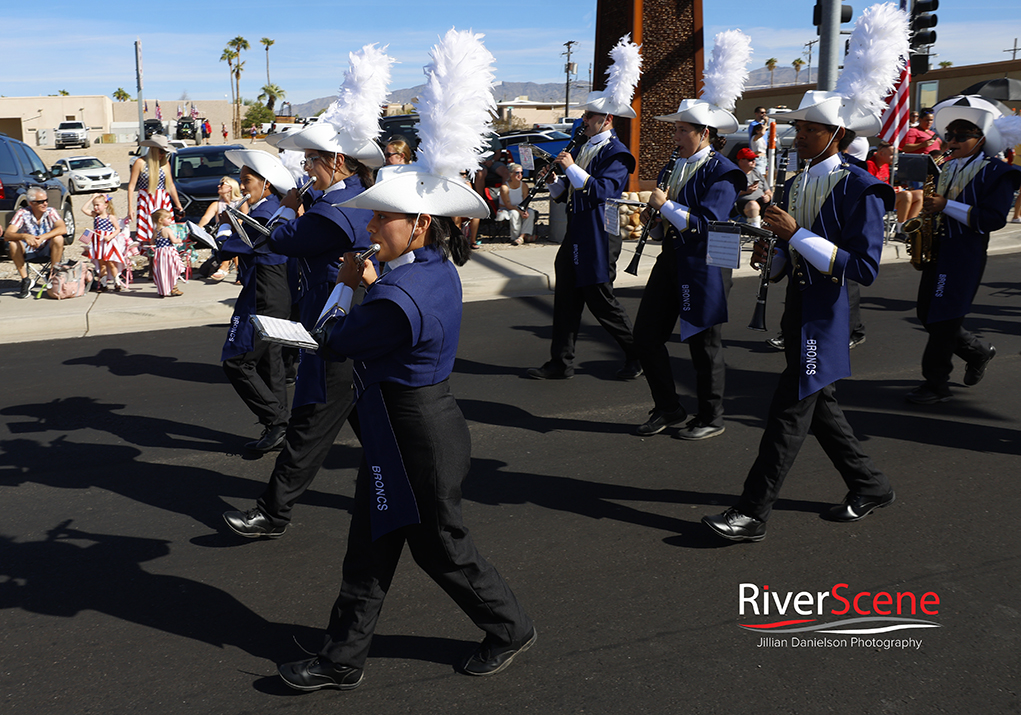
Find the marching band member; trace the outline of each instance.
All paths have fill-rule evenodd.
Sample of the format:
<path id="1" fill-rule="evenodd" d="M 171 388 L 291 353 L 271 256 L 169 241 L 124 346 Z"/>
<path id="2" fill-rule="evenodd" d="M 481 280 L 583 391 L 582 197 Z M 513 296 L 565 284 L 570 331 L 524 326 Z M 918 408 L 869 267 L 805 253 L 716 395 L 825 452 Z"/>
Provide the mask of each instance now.
<path id="1" fill-rule="evenodd" d="M 879 116 L 908 49 L 908 16 L 890 3 L 868 7 L 858 21 L 850 39 L 850 51 L 834 91 L 807 91 L 798 110 L 784 116 L 796 121 L 795 147 L 799 157 L 808 159 L 810 167 L 786 183 L 782 208 L 774 206 L 766 210 L 763 223 L 777 235 L 780 252 L 773 261 L 773 276 L 783 272 L 789 278 L 782 321 L 787 365 L 774 394 L 758 453 L 736 507 L 702 520 L 714 533 L 733 541 L 760 541 L 765 537 L 767 520 L 782 485 L 810 429 L 850 489 L 844 501 L 822 513 L 823 518 L 843 522 L 856 521 L 894 501 L 894 492 L 886 475 L 879 471 L 863 450 L 835 399 L 835 381 L 850 375 L 847 279 L 869 286 L 878 274 L 883 241 L 883 216 L 895 203 L 892 189 L 863 170 L 843 162 L 838 146 L 847 129 L 867 137 L 882 128 Z M 756 258 L 762 263 L 764 250 L 758 246 Z"/>
<path id="2" fill-rule="evenodd" d="M 702 440 L 723 434 L 723 396 L 725 373 L 721 325 L 727 321 L 727 296 L 732 285 L 731 270 L 706 264 L 708 221 L 726 221 L 740 192 L 746 188 L 748 178 L 741 169 L 711 148 L 711 139 L 719 133 L 734 133 L 740 125 L 730 111 L 741 93 L 748 75 L 746 68 L 751 52 L 750 38 L 735 29 L 717 35 L 701 99 L 682 101 L 676 113 L 656 118 L 675 125 L 676 160 L 660 176 L 659 184 L 668 188 L 654 190 L 649 202 L 670 225 L 643 295 L 635 325 L 635 342 L 654 402 L 649 419 L 635 430 L 639 436 L 654 435 L 688 417 L 677 393 L 666 343 L 680 318 L 680 339 L 688 344 L 696 377 L 697 413 L 674 437 L 687 440 Z"/>
<path id="3" fill-rule="evenodd" d="M 503 578 L 479 553 L 461 519 L 461 486 L 470 466 L 469 430 L 448 385 L 457 350 L 462 308 L 461 284 L 454 263 L 461 266 L 471 255 L 470 241 L 454 224 L 452 217 L 483 217 L 489 214 L 488 204 L 458 176 L 463 167 L 477 167 L 493 103 L 491 56 L 474 34 L 450 30 L 435 50 L 420 104 L 419 163 L 381 168 L 377 183 L 343 205 L 374 212 L 368 229 L 390 271 L 379 278 L 370 262 L 361 262 L 349 251 L 338 276 L 339 316 L 327 322 L 323 349 L 333 357 L 354 361 L 357 405 L 365 454 L 359 469 L 340 592 L 331 611 L 323 646 L 315 658 L 279 665 L 279 674 L 288 685 L 299 690 L 350 689 L 359 686 L 380 611 L 406 542 L 415 561 L 486 634 L 482 644 L 460 667 L 465 674 L 484 676 L 500 672 L 537 640 L 535 628 Z M 352 306 L 353 291 L 362 282 L 369 285 L 364 303 Z"/>
<path id="4" fill-rule="evenodd" d="M 943 166 L 935 193 L 923 199 L 923 213 L 936 215 L 933 238 L 936 250 L 935 259 L 923 265 L 918 294 L 917 314 L 929 336 L 921 361 L 924 383 L 906 395 L 907 401 L 919 404 L 939 403 L 952 399 L 948 384 L 953 368 L 952 359 L 955 354 L 967 362 L 963 381 L 966 386 L 974 386 L 983 378 L 988 365 L 996 353 L 995 347 L 963 328 L 963 319 L 970 310 L 985 268 L 990 233 L 1003 227 L 1015 193 L 1021 183 L 1021 170 L 996 158 L 998 153 L 1021 142 L 1021 118 L 1002 115 L 995 105 L 978 96 L 956 96 L 934 107 L 936 130 L 953 152 Z"/>
<path id="5" fill-rule="evenodd" d="M 220 246 L 220 256 L 224 261 L 238 256 L 238 277 L 243 286 L 235 304 L 228 334 L 221 355 L 224 371 L 237 393 L 263 426 L 263 433 L 259 439 L 245 446 L 252 451 L 263 453 L 279 448 L 283 441 L 289 416 L 289 408 L 280 345 L 266 341 L 256 334 L 251 322 L 253 314 L 286 319 L 291 305 L 285 256 L 273 252 L 265 242 L 254 242 L 254 247 L 229 230 L 230 224 L 224 214 L 220 232 L 227 231 L 226 238 Z M 241 168 L 239 182 L 243 193 L 248 195 L 249 216 L 265 226 L 280 207 L 280 196 L 294 188 L 294 179 L 277 158 L 263 151 L 229 150 L 225 158 Z"/>
<path id="6" fill-rule="evenodd" d="M 270 247 L 279 254 L 298 258 L 301 324 L 313 330 L 332 289 L 344 252 L 365 250 L 371 243 L 367 227 L 372 212 L 340 204 L 358 195 L 373 183 L 373 168 L 383 166 L 383 155 L 375 140 L 379 133 L 378 108 L 382 106 L 393 60 L 372 44 L 351 55 L 351 64 L 338 100 L 325 113 L 319 122 L 285 137 L 277 148 L 304 151 L 304 167 L 324 191 L 299 218 L 294 218 L 300 200 L 295 190 L 285 195 L 281 217 L 287 221 L 270 235 Z M 291 414 L 282 449 L 266 489 L 252 510 L 226 512 L 223 517 L 234 532 L 249 538 L 282 536 L 288 526 L 293 505 L 315 478 L 334 441 L 353 409 L 352 374 L 350 364 L 325 362 L 314 351 L 303 351 L 299 363 Z M 366 107 L 377 109 L 377 114 L 366 113 Z"/>
<path id="7" fill-rule="evenodd" d="M 609 52 L 615 63 L 607 71 L 609 78 L 605 91 L 590 93 L 582 108 L 585 135 L 590 138 L 584 146 L 571 152 L 562 151 L 554 161 L 565 176 L 559 178 L 551 171 L 547 178 L 551 197 L 558 202 L 568 202 L 568 230 L 554 261 L 556 281 L 554 297 L 553 335 L 550 351 L 551 359 L 540 367 L 528 369 L 526 375 L 537 380 L 568 379 L 574 376 L 575 346 L 583 310 L 586 306 L 625 353 L 625 364 L 616 374 L 618 379 L 630 380 L 642 375 L 634 345 L 631 321 L 613 293 L 616 265 L 622 246 L 622 237 L 607 235 L 603 217 L 606 200 L 619 198 L 635 165 L 634 158 L 612 130 L 614 116 L 636 118 L 631 105 L 634 89 L 639 79 L 641 63 L 638 46 L 626 36 Z"/>

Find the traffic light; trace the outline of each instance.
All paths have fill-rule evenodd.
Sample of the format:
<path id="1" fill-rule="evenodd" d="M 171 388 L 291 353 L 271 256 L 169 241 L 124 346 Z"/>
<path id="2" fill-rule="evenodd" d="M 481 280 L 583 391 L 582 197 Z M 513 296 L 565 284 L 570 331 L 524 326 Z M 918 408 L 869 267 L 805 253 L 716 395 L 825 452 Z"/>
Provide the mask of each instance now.
<path id="1" fill-rule="evenodd" d="M 813 23 L 817 28 L 817 34 L 820 34 L 819 26 L 822 24 L 822 3 L 831 1 L 829 0 L 817 0 L 813 8 Z M 849 5 L 840 5 L 840 24 L 849 23 L 853 17 L 853 7 Z M 937 0 L 931 0 L 935 2 Z"/>
<path id="2" fill-rule="evenodd" d="M 939 8 L 939 0 L 914 0 L 911 12 L 911 38 L 910 43 L 911 53 L 910 60 L 912 76 L 919 76 L 929 71 L 929 56 L 928 47 L 936 43 L 937 33 L 932 29 L 937 25 L 938 17 L 931 13 Z"/>
<path id="3" fill-rule="evenodd" d="M 935 44 L 937 36 L 935 30 L 929 29 L 936 27 L 938 20 L 937 15 L 931 13 L 938 9 L 939 4 L 938 0 L 915 0 L 912 7 L 911 16 L 911 28 L 912 34 L 910 44 L 912 50 Z"/>

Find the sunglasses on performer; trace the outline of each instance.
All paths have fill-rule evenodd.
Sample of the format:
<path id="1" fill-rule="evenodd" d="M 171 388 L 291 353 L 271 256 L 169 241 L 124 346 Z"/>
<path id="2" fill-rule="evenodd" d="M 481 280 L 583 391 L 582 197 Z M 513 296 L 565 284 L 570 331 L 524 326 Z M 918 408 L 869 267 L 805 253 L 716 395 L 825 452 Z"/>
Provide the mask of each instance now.
<path id="1" fill-rule="evenodd" d="M 976 138 L 974 139 L 982 138 L 982 134 L 967 133 L 961 132 L 945 132 L 944 136 L 946 141 L 966 142 L 969 139 Z"/>

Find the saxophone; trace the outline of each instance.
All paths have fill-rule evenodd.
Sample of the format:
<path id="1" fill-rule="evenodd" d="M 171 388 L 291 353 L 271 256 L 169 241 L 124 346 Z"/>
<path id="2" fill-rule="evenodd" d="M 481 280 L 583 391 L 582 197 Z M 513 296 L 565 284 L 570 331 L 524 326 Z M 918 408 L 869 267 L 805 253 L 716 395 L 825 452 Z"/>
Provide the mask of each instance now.
<path id="1" fill-rule="evenodd" d="M 930 263 L 936 260 L 938 247 L 934 237 L 938 237 L 942 224 L 942 214 L 938 213 L 934 214 L 921 214 L 904 222 L 902 229 L 908 238 L 907 251 L 910 257 L 910 263 L 917 270 L 921 270 Z M 923 184 L 923 200 L 935 194 L 936 173 L 929 173 Z M 934 160 L 937 168 L 946 162 L 953 150 L 946 151 Z"/>

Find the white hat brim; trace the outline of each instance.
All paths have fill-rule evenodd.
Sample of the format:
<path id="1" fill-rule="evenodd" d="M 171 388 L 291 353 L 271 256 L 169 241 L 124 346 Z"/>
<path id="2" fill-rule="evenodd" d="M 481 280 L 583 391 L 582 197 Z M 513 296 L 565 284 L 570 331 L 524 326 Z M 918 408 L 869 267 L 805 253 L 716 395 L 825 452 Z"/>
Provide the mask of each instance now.
<path id="1" fill-rule="evenodd" d="M 297 187 L 293 176 L 276 156 L 260 150 L 242 149 L 240 150 L 228 150 L 225 154 L 226 158 L 237 166 L 242 167 L 247 167 L 270 183 L 281 194 Z"/>
<path id="2" fill-rule="evenodd" d="M 278 149 L 303 151 L 307 149 L 339 154 L 355 159 L 372 168 L 382 167 L 385 162 L 383 153 L 379 146 L 373 141 L 356 140 L 344 131 L 338 131 L 328 122 L 321 121 L 295 132 L 290 132 L 276 144 Z"/>
<path id="3" fill-rule="evenodd" d="M 410 214 L 425 214 L 437 216 L 477 218 L 487 218 L 490 214 L 489 206 L 475 190 L 459 177 L 455 179 L 430 174 L 413 164 L 388 166 L 380 170 L 376 183 L 356 196 L 340 205 L 345 207 Z"/>
<path id="4" fill-rule="evenodd" d="M 593 92 L 588 95 L 585 103 L 577 108 L 586 111 L 590 111 L 601 114 L 605 114 L 623 118 L 636 118 L 637 115 L 632 106 L 628 105 L 624 106 L 616 105 L 607 97 L 601 92 Z"/>
<path id="5" fill-rule="evenodd" d="M 139 142 L 139 146 L 151 147 L 160 149 L 168 153 L 175 153 L 178 149 L 169 144 L 169 141 L 164 138 L 163 135 L 155 135 L 163 139 L 163 144 L 157 139 L 145 139 Z"/>
<path id="6" fill-rule="evenodd" d="M 676 113 L 654 117 L 657 120 L 672 123 L 679 121 L 683 121 L 691 124 L 715 127 L 720 133 L 727 134 L 736 132 L 739 127 L 739 123 L 733 114 L 703 100 L 686 99 L 681 102 Z"/>
<path id="7" fill-rule="evenodd" d="M 853 104 L 845 97 L 835 92 L 813 90 L 805 93 L 797 110 L 782 114 L 782 121 L 805 121 L 852 130 L 859 136 L 867 137 L 878 133 L 882 127 L 881 117 L 877 114 L 868 114 L 856 113 Z"/>

